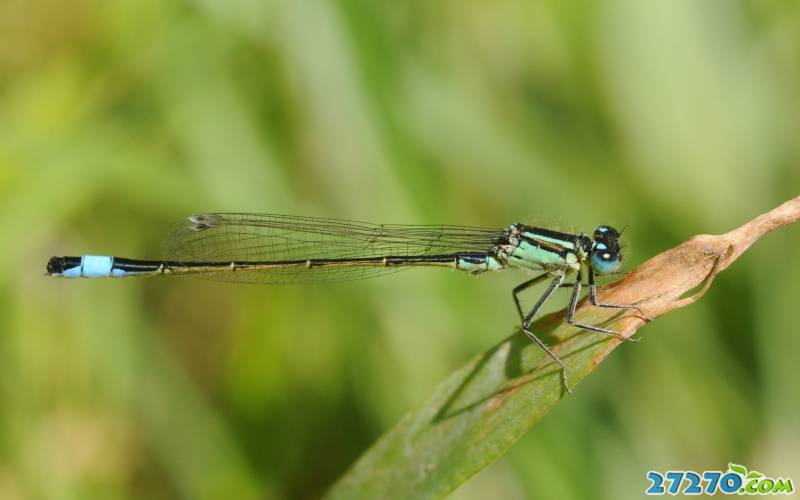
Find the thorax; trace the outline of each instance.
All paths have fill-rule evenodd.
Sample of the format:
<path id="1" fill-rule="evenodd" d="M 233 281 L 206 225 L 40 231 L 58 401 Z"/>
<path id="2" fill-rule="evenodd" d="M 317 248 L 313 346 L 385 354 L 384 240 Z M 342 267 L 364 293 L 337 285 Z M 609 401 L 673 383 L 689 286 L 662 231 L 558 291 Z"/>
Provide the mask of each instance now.
<path id="1" fill-rule="evenodd" d="M 578 235 L 518 224 L 509 227 L 503 240 L 493 249 L 497 258 L 508 266 L 533 271 L 557 271 L 568 272 L 574 270 L 579 270 L 581 265 L 586 259 L 591 250 L 591 240 L 584 235 Z"/>

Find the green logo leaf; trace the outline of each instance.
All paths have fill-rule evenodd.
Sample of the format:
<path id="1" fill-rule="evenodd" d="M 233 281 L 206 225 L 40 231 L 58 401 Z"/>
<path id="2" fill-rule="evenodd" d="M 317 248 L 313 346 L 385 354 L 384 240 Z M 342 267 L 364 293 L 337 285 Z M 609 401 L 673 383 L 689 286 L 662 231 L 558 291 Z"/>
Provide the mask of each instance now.
<path id="1" fill-rule="evenodd" d="M 751 471 L 746 475 L 747 479 L 757 478 L 762 477 L 765 475 L 757 471 Z"/>
<path id="2" fill-rule="evenodd" d="M 730 463 L 729 464 L 729 470 L 735 472 L 744 476 L 747 476 L 748 473 L 746 467 L 743 466 L 738 464 Z"/>

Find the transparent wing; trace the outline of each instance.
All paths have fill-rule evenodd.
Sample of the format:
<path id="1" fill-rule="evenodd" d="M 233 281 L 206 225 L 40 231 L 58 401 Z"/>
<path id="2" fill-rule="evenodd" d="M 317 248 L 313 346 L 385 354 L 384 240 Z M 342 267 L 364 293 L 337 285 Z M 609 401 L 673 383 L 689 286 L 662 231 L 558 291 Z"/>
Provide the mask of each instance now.
<path id="1" fill-rule="evenodd" d="M 443 255 L 467 252 L 488 252 L 502 237 L 504 230 L 456 226 L 381 225 L 344 220 L 265 214 L 207 213 L 190 217 L 175 226 L 167 238 L 166 250 L 170 260 L 217 262 L 241 261 L 252 262 L 292 261 L 312 259 L 339 259 L 393 256 L 412 256 Z M 240 270 L 233 272 L 221 271 L 200 275 L 213 280 L 256 283 L 295 284 L 333 282 L 362 279 L 401 270 L 408 267 L 348 267 L 302 268 L 292 267 L 263 270 Z"/>

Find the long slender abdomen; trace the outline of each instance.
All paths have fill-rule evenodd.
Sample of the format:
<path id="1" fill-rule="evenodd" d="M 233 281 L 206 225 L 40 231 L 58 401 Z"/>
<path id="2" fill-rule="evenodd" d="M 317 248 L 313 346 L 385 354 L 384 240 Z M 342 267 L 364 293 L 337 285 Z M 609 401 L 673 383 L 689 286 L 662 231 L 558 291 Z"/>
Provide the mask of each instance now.
<path id="1" fill-rule="evenodd" d="M 166 274 L 176 275 L 187 274 L 204 274 L 228 272 L 264 272 L 291 269 L 304 270 L 310 273 L 333 269 L 409 267 L 425 266 L 449 267 L 473 274 L 498 270 L 506 267 L 494 257 L 487 254 L 463 254 L 419 256 L 395 256 L 355 258 L 289 260 L 283 261 L 242 261 L 196 262 L 139 260 L 118 257 L 89 255 L 79 256 L 52 257 L 47 266 L 47 272 L 50 276 L 70 278 L 97 278 L 110 277 L 117 278 Z"/>

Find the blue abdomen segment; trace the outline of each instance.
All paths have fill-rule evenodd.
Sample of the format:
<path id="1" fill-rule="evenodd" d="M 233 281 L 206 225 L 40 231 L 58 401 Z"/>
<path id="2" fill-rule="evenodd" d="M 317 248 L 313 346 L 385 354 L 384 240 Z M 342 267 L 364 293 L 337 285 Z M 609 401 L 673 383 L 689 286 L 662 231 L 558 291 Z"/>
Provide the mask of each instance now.
<path id="1" fill-rule="evenodd" d="M 48 263 L 47 268 L 48 275 L 56 277 L 75 278 L 100 278 L 109 277 L 118 278 L 159 274 L 163 273 L 170 264 L 177 265 L 176 263 L 157 261 L 138 260 L 109 256 L 86 255 L 76 256 L 52 257 Z"/>
<path id="2" fill-rule="evenodd" d="M 80 261 L 77 265 L 70 267 L 65 267 L 62 271 L 62 276 L 68 278 L 77 278 L 82 277 L 89 278 L 108 277 L 118 275 L 114 272 L 114 257 L 108 256 L 85 255 L 80 257 Z"/>
<path id="3" fill-rule="evenodd" d="M 111 256 L 84 255 L 80 257 L 53 257 L 48 264 L 48 274 L 68 278 L 93 278 L 116 277 L 124 277 L 128 275 L 126 271 L 115 266 L 115 258 Z"/>

